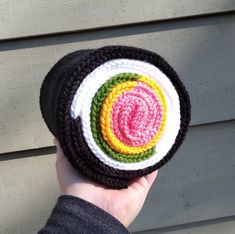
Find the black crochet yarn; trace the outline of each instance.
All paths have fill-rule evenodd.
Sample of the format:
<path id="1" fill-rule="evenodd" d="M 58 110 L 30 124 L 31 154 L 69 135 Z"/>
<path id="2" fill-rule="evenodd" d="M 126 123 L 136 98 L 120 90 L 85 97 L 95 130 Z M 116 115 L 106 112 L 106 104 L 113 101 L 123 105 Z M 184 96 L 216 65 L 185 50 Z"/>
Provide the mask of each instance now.
<path id="1" fill-rule="evenodd" d="M 146 175 L 161 167 L 169 161 L 182 143 L 189 126 L 191 109 L 189 96 L 183 84 L 174 70 L 162 57 L 155 53 L 145 50 L 139 48 L 123 46 L 107 46 L 102 48 L 94 50 L 82 50 L 74 52 L 65 56 L 54 65 L 45 78 L 41 87 L 40 100 L 40 104 L 42 115 L 49 129 L 59 140 L 62 148 L 66 156 L 71 163 L 78 171 L 99 183 L 110 188 L 117 189 L 126 188 L 130 180 L 134 178 Z M 79 116 L 74 120 L 71 116 L 70 109 L 75 94 L 84 78 L 96 68 L 108 61 L 114 59 L 124 59 L 137 60 L 149 63 L 155 66 L 163 72 L 169 79 L 172 83 L 178 94 L 180 103 L 180 112 L 181 118 L 180 129 L 174 143 L 166 155 L 158 162 L 154 165 L 143 169 L 133 170 L 120 170 L 107 165 L 102 162 L 93 153 L 89 147 L 83 135 L 81 120 Z"/>

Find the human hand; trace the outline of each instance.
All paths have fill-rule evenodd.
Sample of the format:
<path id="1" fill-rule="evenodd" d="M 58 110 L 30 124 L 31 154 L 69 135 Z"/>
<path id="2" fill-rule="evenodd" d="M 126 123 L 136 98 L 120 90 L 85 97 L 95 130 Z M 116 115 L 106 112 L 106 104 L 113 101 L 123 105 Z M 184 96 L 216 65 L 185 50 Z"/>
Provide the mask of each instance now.
<path id="1" fill-rule="evenodd" d="M 157 175 L 157 171 L 143 177 L 137 178 L 135 180 L 131 181 L 127 189 L 115 190 L 106 188 L 103 186 L 94 182 L 80 174 L 79 172 L 75 170 L 64 155 L 64 154 L 57 139 L 55 138 L 54 143 L 56 145 L 57 151 L 56 167 L 57 177 L 61 192 L 64 195 L 70 195 L 78 197 L 87 201 L 95 205 L 104 210 L 119 220 L 126 227 L 133 221 L 140 211 L 144 203 L 149 190 L 155 179 Z"/>

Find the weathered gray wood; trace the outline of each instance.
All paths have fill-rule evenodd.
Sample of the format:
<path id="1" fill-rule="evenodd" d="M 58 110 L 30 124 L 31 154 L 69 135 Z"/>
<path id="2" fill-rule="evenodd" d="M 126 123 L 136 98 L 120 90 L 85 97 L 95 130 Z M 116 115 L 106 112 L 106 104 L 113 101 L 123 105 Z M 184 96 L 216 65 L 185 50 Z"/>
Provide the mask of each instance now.
<path id="1" fill-rule="evenodd" d="M 189 134 L 181 149 L 177 154 L 165 167 L 161 169 L 157 180 L 152 188 L 144 208 L 131 227 L 132 231 L 148 230 L 188 223 L 235 215 L 235 189 L 234 185 L 235 177 L 235 159 L 234 155 L 235 151 L 234 143 L 235 129 L 235 121 L 218 124 L 213 124 L 199 127 L 191 127 Z"/>
<path id="2" fill-rule="evenodd" d="M 175 227 L 175 228 L 158 229 L 147 231 L 136 232 L 133 234 L 234 234 L 235 226 L 235 221 L 234 219 L 230 220 L 229 218 L 229 221 L 225 220 L 225 221 L 214 220 L 210 222 L 205 224 L 201 224 L 200 222 L 195 224 L 195 223 L 184 226 Z"/>
<path id="3" fill-rule="evenodd" d="M 89 1 L 83 0 L 68 1 L 48 0 L 40 1 L 34 0 L 30 1 L 26 0 L 16 1 L 2 0 L 0 4 L 0 40 L 5 39 L 39 35 L 64 32 L 113 26 L 159 20 L 165 20 L 183 17 L 225 12 L 235 10 L 235 4 L 234 0 L 189 0 L 183 0 L 179 1 L 171 0 L 147 0 L 143 1 L 139 0 L 93 0 Z"/>
<path id="4" fill-rule="evenodd" d="M 0 234 L 28 234 L 37 233 L 38 229 L 43 225 L 49 216 L 58 195 L 59 194 L 56 179 L 54 163 L 55 163 L 55 155 L 45 155 L 36 157 L 22 158 L 4 161 L 0 161 L 0 202 L 1 206 L 0 219 Z M 17 153 L 12 157 L 17 156 Z"/>
<path id="5" fill-rule="evenodd" d="M 185 20 L 178 22 L 159 23 L 142 26 L 135 26 L 121 29 L 113 29 L 96 32 L 81 33 L 57 37 L 34 39 L 12 42 L 0 43 L 0 153 L 43 147 L 52 145 L 52 138 L 41 117 L 38 101 L 40 86 L 43 78 L 55 62 L 65 54 L 75 50 L 86 48 L 95 48 L 110 44 L 125 44 L 152 50 L 162 55 L 176 69 L 189 91 L 192 103 L 192 125 L 232 119 L 235 117 L 235 97 L 234 93 L 235 85 L 233 74 L 235 74 L 235 48 L 234 44 L 235 32 L 235 15 L 214 17 L 206 19 Z"/>
<path id="6" fill-rule="evenodd" d="M 165 166 L 160 170 L 158 178 L 150 192 L 146 205 L 139 216 L 130 228 L 133 231 L 140 231 L 172 226 L 235 215 L 235 190 L 234 186 L 235 174 L 234 140 L 235 132 L 235 121 L 230 122 L 192 127 L 186 140 L 179 153 Z M 35 233 L 44 224 L 50 213 L 58 195 L 58 188 L 55 177 L 55 157 L 52 155 L 35 156 L 27 158 L 21 158 L 17 159 L 19 153 L 12 153 L 15 159 L 9 160 L 9 155 L 2 156 L 0 163 L 0 199 L 1 203 L 0 222 L 0 233 L 9 234 L 28 234 Z M 230 227 L 226 228 L 229 234 Z M 198 233 L 193 231 L 187 233 Z"/>

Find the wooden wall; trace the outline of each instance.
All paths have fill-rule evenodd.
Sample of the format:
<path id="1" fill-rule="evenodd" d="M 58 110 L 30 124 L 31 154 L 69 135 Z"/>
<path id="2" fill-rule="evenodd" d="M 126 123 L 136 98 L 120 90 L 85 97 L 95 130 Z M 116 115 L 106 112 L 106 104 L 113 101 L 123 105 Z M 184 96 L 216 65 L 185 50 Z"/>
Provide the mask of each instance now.
<path id="1" fill-rule="evenodd" d="M 161 233 L 184 234 L 192 233 L 207 234 L 234 233 L 235 225 L 235 143 L 235 90 L 235 0 L 157 0 L 98 0 L 81 0 L 69 1 L 47 0 L 43 1 L 29 0 L 16 1 L 2 0 L 0 4 L 0 205 L 0 234 L 26 234 L 35 233 L 44 223 L 49 215 L 59 193 L 55 175 L 55 150 L 52 144 L 52 138 L 41 117 L 38 100 L 40 85 L 45 75 L 53 64 L 64 55 L 72 51 L 84 48 L 96 48 L 104 45 L 119 44 L 136 46 L 155 51 L 160 54 L 176 69 L 189 91 L 192 104 L 192 120 L 188 136 L 184 144 L 174 158 L 159 172 L 159 176 L 152 189 L 143 210 L 130 227 L 130 231 L 144 234 Z"/>

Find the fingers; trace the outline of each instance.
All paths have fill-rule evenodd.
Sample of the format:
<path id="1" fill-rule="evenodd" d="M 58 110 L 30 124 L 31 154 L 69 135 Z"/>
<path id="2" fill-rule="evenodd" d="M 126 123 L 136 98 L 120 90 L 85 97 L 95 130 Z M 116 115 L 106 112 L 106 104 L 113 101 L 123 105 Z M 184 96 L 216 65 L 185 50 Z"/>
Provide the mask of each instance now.
<path id="1" fill-rule="evenodd" d="M 64 154 L 59 142 L 55 137 L 53 141 L 56 147 L 56 152 L 57 150 L 56 156 L 57 154 L 57 159 L 61 157 L 64 157 Z"/>
<path id="2" fill-rule="evenodd" d="M 56 163 L 56 170 L 59 181 L 62 178 L 70 177 L 71 178 L 75 178 L 79 180 L 80 181 L 82 177 L 83 180 L 83 176 L 76 170 L 75 169 L 68 160 L 65 156 L 58 140 L 55 137 L 54 142 L 54 143 L 56 147 L 57 151 L 56 156 L 57 154 Z"/>
<path id="3" fill-rule="evenodd" d="M 68 161 L 64 155 L 63 151 L 58 140 L 55 137 L 54 139 L 54 143 L 56 147 L 56 161 L 55 163 L 57 176 L 59 183 L 61 182 L 62 178 L 68 174 L 69 174 L 72 169 L 72 168 Z"/>
<path id="4" fill-rule="evenodd" d="M 156 178 L 157 174 L 157 171 L 156 171 L 152 172 L 152 173 L 145 176 L 133 179 L 129 184 L 130 187 L 135 189 L 136 190 L 142 191 L 143 193 L 147 195 L 148 192 Z"/>
<path id="5" fill-rule="evenodd" d="M 57 175 L 59 178 L 60 180 L 60 174 L 73 174 L 77 176 L 78 176 L 78 172 L 76 171 L 75 173 L 75 170 L 64 155 L 63 151 L 58 140 L 55 137 L 53 141 L 56 147 L 57 151 L 56 155 L 57 155 L 56 163 L 56 167 Z M 157 177 L 158 171 L 151 172 L 153 173 L 147 175 L 140 178 L 137 178 L 132 181 L 131 181 L 130 185 L 133 186 L 145 188 L 146 191 L 148 191 Z M 82 177 L 81 174 L 80 177 Z"/>
<path id="6" fill-rule="evenodd" d="M 149 184 L 149 189 L 151 187 L 157 176 L 158 172 L 158 171 L 159 170 L 155 171 L 145 176 L 145 177 Z"/>
<path id="7" fill-rule="evenodd" d="M 72 167 L 65 156 L 64 155 L 63 151 L 58 140 L 55 137 L 54 142 L 54 143 L 56 147 L 56 157 L 57 155 L 56 162 L 56 166 L 57 172 L 60 171 L 62 171 L 64 173 L 69 170 L 73 170 Z"/>
<path id="8" fill-rule="evenodd" d="M 60 145 L 60 144 L 57 138 L 55 138 L 54 137 L 53 142 L 56 147 L 56 148 L 61 146 Z"/>

